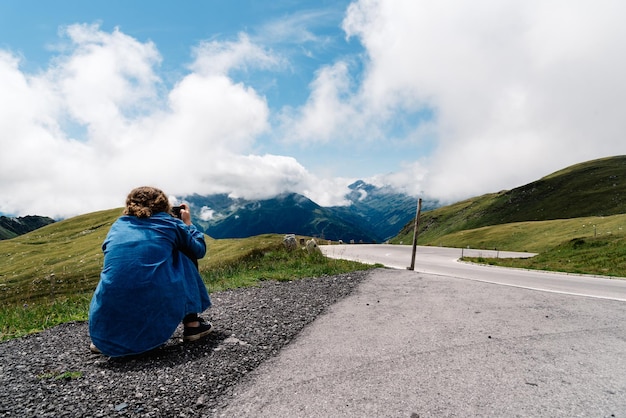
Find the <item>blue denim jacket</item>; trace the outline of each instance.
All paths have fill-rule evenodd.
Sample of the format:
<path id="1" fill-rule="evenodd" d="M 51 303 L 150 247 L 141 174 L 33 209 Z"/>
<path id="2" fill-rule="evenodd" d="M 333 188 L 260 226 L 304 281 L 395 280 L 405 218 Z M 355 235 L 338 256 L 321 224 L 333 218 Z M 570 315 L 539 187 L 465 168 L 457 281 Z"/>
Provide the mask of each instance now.
<path id="1" fill-rule="evenodd" d="M 138 354 L 160 346 L 169 339 L 182 319 L 186 314 L 203 311 L 211 306 L 210 297 L 193 261 L 183 253 L 202 258 L 206 252 L 204 234 L 193 225 L 187 226 L 181 220 L 162 212 L 147 218 L 138 218 L 134 216 L 121 216 L 111 227 L 103 244 L 104 264 L 100 279 L 91 301 L 89 316 L 89 330 L 92 341 L 104 355 L 114 357 Z"/>

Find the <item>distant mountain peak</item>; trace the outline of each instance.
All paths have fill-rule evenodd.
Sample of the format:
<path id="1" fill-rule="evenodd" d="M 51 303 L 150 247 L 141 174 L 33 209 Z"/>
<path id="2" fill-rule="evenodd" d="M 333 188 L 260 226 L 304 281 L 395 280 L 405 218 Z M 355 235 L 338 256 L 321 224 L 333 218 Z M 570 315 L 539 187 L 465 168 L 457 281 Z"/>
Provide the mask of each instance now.
<path id="1" fill-rule="evenodd" d="M 381 189 L 362 180 L 358 180 L 349 186 L 350 190 L 346 197 L 352 204 L 348 206 L 323 207 L 301 194 L 290 192 L 281 193 L 272 198 L 260 200 L 231 199 L 224 195 L 201 196 L 195 195 L 186 197 L 194 214 L 194 222 L 213 238 L 236 238 L 267 233 L 294 233 L 337 240 L 341 239 L 347 242 L 351 240 L 367 242 L 382 241 L 396 234 L 413 215 L 414 199 L 402 193 L 394 193 L 392 188 Z"/>
<path id="2" fill-rule="evenodd" d="M 55 222 L 54 219 L 48 217 L 28 215 L 28 216 L 16 218 L 4 216 L 0 216 L 0 239 L 9 239 L 29 232 Z"/>
<path id="3" fill-rule="evenodd" d="M 348 186 L 349 189 L 353 190 L 361 188 L 368 186 L 372 186 L 367 183 L 366 183 L 362 180 L 358 180 Z"/>
<path id="4" fill-rule="evenodd" d="M 358 180 L 348 186 L 349 189 L 353 191 L 363 191 L 367 193 L 374 192 L 372 191 L 380 190 L 380 188 L 376 186 L 366 182 L 362 180 Z"/>

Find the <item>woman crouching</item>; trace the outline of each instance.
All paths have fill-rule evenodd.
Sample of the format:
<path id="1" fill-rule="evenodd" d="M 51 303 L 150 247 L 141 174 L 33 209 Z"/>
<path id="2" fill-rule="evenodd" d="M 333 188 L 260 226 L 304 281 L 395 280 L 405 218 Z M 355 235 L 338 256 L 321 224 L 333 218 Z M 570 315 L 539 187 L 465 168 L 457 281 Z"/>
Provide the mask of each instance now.
<path id="1" fill-rule="evenodd" d="M 204 257 L 206 250 L 204 234 L 191 223 L 191 215 L 186 204 L 181 207 L 180 218 L 174 217 L 167 196 L 161 190 L 151 187 L 140 187 L 131 191 L 126 200 L 126 205 L 123 215 L 113 223 L 102 246 L 104 254 L 104 264 L 100 279 L 90 304 L 89 319 L 89 331 L 92 342 L 91 350 L 111 357 L 115 357 L 139 354 L 163 345 L 172 335 L 182 320 L 184 327 L 183 340 L 194 341 L 209 334 L 213 326 L 197 315 L 211 306 L 211 300 L 197 268 L 197 259 Z"/>

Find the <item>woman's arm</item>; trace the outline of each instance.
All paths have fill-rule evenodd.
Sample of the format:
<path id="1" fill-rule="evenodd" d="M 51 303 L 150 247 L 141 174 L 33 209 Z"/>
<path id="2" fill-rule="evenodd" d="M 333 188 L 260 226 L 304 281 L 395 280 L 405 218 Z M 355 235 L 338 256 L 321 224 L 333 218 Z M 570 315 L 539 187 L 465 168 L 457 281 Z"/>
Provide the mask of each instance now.
<path id="1" fill-rule="evenodd" d="M 181 205 L 180 217 L 183 222 L 187 226 L 186 230 L 187 234 L 183 240 L 183 252 L 193 256 L 197 259 L 203 258 L 206 253 L 206 244 L 203 232 L 199 231 L 191 221 L 191 214 L 187 205 Z"/>

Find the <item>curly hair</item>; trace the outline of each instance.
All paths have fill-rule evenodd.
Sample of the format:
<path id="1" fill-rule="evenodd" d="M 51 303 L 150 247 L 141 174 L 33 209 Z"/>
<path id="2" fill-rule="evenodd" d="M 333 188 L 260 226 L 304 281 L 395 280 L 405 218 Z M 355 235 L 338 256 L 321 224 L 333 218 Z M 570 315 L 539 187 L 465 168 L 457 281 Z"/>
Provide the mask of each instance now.
<path id="1" fill-rule="evenodd" d="M 124 215 L 135 216 L 139 218 L 147 218 L 158 212 L 162 212 L 171 213 L 171 207 L 167 196 L 164 192 L 157 188 L 147 186 L 143 186 L 132 190 L 127 197 L 126 202 L 126 206 L 124 210 Z"/>

